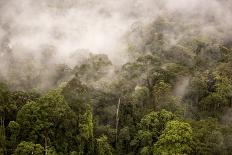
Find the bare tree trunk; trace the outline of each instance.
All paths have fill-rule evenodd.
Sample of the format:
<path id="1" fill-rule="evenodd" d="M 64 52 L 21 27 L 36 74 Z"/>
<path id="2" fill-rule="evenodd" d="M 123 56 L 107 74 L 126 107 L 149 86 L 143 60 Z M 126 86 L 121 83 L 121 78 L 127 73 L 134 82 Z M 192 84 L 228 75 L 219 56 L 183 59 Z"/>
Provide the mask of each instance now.
<path id="1" fill-rule="evenodd" d="M 4 121 L 4 117 L 5 116 L 1 117 L 0 122 L 0 138 L 1 136 L 3 141 L 1 142 L 0 142 L 2 146 L 0 146 L 4 148 L 2 148 L 3 150 L 3 154 L 7 153 L 6 152 L 6 148 L 5 143 L 6 143 L 5 130 Z"/>
<path id="2" fill-rule="evenodd" d="M 45 132 L 45 136 L 44 134 L 45 138 L 45 143 L 44 147 L 45 151 L 45 155 L 47 155 L 47 149 L 48 145 L 47 147 L 48 143 L 48 130 L 46 128 Z"/>
<path id="3" fill-rule="evenodd" d="M 115 142 L 117 145 L 118 135 L 118 131 L 119 117 L 119 111 L 120 105 L 121 103 L 120 98 L 119 98 L 117 106 L 116 115 L 116 137 Z"/>
<path id="4" fill-rule="evenodd" d="M 232 105 L 232 97 L 230 97 L 230 102 L 229 106 L 231 109 Z"/>
<path id="5" fill-rule="evenodd" d="M 153 90 L 152 83 L 147 76 L 147 79 L 146 79 L 149 92 L 149 103 L 151 106 L 152 104 L 155 111 L 156 108 L 156 104 L 153 94 Z"/>
<path id="6" fill-rule="evenodd" d="M 2 129 L 1 128 L 2 132 L 1 130 L 1 136 L 5 138 L 5 127 L 4 122 L 5 124 L 4 120 L 5 121 L 4 117 L 1 117 L 1 121 L 0 126 Z"/>

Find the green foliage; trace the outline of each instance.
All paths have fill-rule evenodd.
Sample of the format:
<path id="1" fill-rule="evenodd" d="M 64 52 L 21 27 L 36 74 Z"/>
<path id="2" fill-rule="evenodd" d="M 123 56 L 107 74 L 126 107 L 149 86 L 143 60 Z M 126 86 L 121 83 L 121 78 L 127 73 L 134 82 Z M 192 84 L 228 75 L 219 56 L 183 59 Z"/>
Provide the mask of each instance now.
<path id="1" fill-rule="evenodd" d="M 4 83 L 0 83 L 0 100 L 2 105 L 3 103 L 8 101 L 8 99 L 9 91 L 7 87 Z"/>
<path id="2" fill-rule="evenodd" d="M 20 143 L 17 147 L 14 153 L 14 155 L 30 155 L 32 154 L 37 155 L 42 155 L 44 154 L 44 150 L 43 147 L 39 144 L 35 144 L 31 142 L 26 142 L 24 141 Z"/>
<path id="3" fill-rule="evenodd" d="M 39 94 L 34 92 L 29 92 L 17 91 L 11 92 L 7 87 L 5 84 L 0 84 L 0 117 L 3 124 L 4 121 L 4 126 L 7 126 L 10 121 L 15 121 L 16 119 L 17 112 L 28 102 L 32 101 L 36 101 L 39 97 Z"/>
<path id="4" fill-rule="evenodd" d="M 92 111 L 90 107 L 91 106 L 89 106 L 85 114 L 84 114 L 82 119 L 80 123 L 80 128 L 81 136 L 86 139 L 93 138 L 93 122 L 92 122 L 93 120 Z"/>
<path id="5" fill-rule="evenodd" d="M 147 87 L 141 87 L 137 86 L 135 89 L 135 90 L 132 95 L 134 105 L 135 104 L 139 104 L 141 105 L 146 104 L 147 100 L 149 97 L 149 91 Z"/>
<path id="6" fill-rule="evenodd" d="M 17 122 L 13 121 L 12 121 L 8 124 L 7 129 L 8 131 L 9 129 L 10 139 L 10 147 L 14 149 L 15 149 L 15 148 L 17 144 L 17 138 L 20 132 L 20 126 Z"/>
<path id="7" fill-rule="evenodd" d="M 165 109 L 172 112 L 179 113 L 181 111 L 180 104 L 181 104 L 179 99 L 176 97 L 172 95 L 172 88 L 170 84 L 168 83 L 166 83 L 162 80 L 161 79 L 153 88 L 153 92 L 155 100 L 155 108 L 158 110 Z"/>
<path id="8" fill-rule="evenodd" d="M 94 146 L 93 141 L 93 121 L 92 110 L 89 105 L 88 108 L 86 112 L 82 117 L 79 125 L 79 129 L 80 135 L 79 133 L 78 138 L 80 142 L 79 148 L 78 146 L 79 153 L 84 154 L 85 154 L 84 150 L 86 147 L 87 151 L 86 154 L 90 154 L 93 153 Z"/>
<path id="9" fill-rule="evenodd" d="M 61 93 L 64 97 L 68 104 L 74 112 L 84 114 L 86 108 L 86 104 L 84 103 L 88 103 L 90 99 L 89 94 L 89 89 L 86 85 L 82 84 L 82 83 L 78 77 L 74 77 L 73 79 L 69 81 L 65 87 L 63 88 Z"/>
<path id="10" fill-rule="evenodd" d="M 96 155 L 113 155 L 111 146 L 109 145 L 107 137 L 103 135 L 103 136 L 100 137 L 96 139 Z"/>
<path id="11" fill-rule="evenodd" d="M 178 121 L 171 121 L 169 122 L 168 122 L 166 127 L 159 139 L 154 146 L 153 150 L 153 154 L 161 154 L 161 155 L 165 154 L 169 155 L 174 154 L 190 154 L 192 150 L 191 148 L 192 140 L 192 131 L 191 126 L 187 123 L 182 122 Z"/>
<path id="12" fill-rule="evenodd" d="M 0 154 L 3 154 L 4 155 L 4 154 L 6 151 L 6 138 L 5 133 L 5 129 L 1 124 L 0 129 Z"/>
<path id="13" fill-rule="evenodd" d="M 74 69 L 75 74 L 83 81 L 90 84 L 91 82 L 95 82 L 99 80 L 105 75 L 107 74 L 112 64 L 107 55 L 103 54 L 90 54 L 88 59 L 80 65 L 76 66 Z"/>
<path id="14" fill-rule="evenodd" d="M 193 143 L 192 145 L 193 151 L 195 154 L 204 155 L 218 154 L 223 153 L 224 148 L 224 138 L 220 130 L 220 129 L 219 125 L 215 119 L 208 119 L 206 120 L 197 121 L 193 121 L 192 120 L 191 125 L 193 129 Z"/>
<path id="15" fill-rule="evenodd" d="M 187 99 L 196 107 L 198 112 L 197 116 L 203 118 L 212 117 L 221 118 L 222 115 L 226 108 L 228 108 L 231 104 L 230 99 L 232 94 L 232 90 L 231 81 L 226 77 L 221 76 L 218 72 L 212 72 L 214 73 L 209 72 L 205 72 L 204 74 L 199 75 L 193 79 L 192 80 L 189 88 L 190 90 L 186 96 Z"/>
<path id="16" fill-rule="evenodd" d="M 149 114 L 144 116 L 141 120 L 139 124 L 139 126 L 142 130 L 146 130 L 152 132 L 154 137 L 158 138 L 158 137 L 161 133 L 165 126 L 167 122 L 174 119 L 175 117 L 175 115 L 170 112 L 169 112 L 165 110 L 161 110 L 161 111 L 157 113 L 158 112 L 152 112 Z"/>
<path id="17" fill-rule="evenodd" d="M 157 103 L 162 102 L 160 101 L 164 100 L 169 94 L 170 96 L 171 86 L 163 81 L 160 81 L 159 83 L 154 86 L 154 94 L 156 102 Z"/>
<path id="18" fill-rule="evenodd" d="M 125 40 L 128 44 L 127 63 L 115 66 L 105 54 L 85 54 L 84 58 L 79 59 L 79 51 L 77 65 L 71 69 L 67 64 L 53 64 L 51 60 L 54 53 L 53 47 L 46 47 L 42 53 L 41 61 L 46 69 L 44 74 L 33 74 L 36 68 L 31 59 L 23 66 L 19 65 L 25 73 L 17 75 L 18 71 L 17 62 L 9 71 L 11 75 L 7 80 L 0 74 L 0 80 L 6 80 L 10 87 L 0 82 L 0 154 L 36 154 L 59 155 L 104 155 L 108 154 L 129 155 L 135 154 L 148 155 L 155 154 L 168 155 L 176 154 L 211 155 L 231 154 L 232 148 L 231 112 L 232 108 L 232 42 L 226 37 L 216 36 L 207 36 L 204 32 L 200 31 L 191 23 L 184 23 L 176 12 L 169 16 L 160 16 L 148 25 L 143 26 L 140 22 L 135 23 L 127 34 Z M 43 93 L 23 91 L 19 88 L 26 90 L 36 90 Z M 48 74 L 52 68 L 52 75 Z M 120 107 L 117 106 L 120 98 Z M 161 7 L 163 2 L 158 2 Z M 118 115 L 115 114 L 118 109 Z"/>
<path id="19" fill-rule="evenodd" d="M 131 145 L 137 150 L 138 149 L 141 154 L 145 153 L 146 154 L 148 150 L 151 150 L 152 146 L 159 138 L 165 128 L 167 122 L 172 120 L 175 119 L 175 115 L 165 110 L 161 110 L 160 112 L 152 112 L 147 115 L 146 115 L 143 117 L 138 125 L 139 129 L 133 141 L 131 141 Z"/>
<path id="20" fill-rule="evenodd" d="M 11 106 L 10 105 L 12 104 L 9 104 L 9 99 L 10 93 L 6 85 L 2 83 L 0 83 L 0 122 L 1 120 L 0 125 L 3 126 L 5 125 L 5 120 L 7 116 L 6 117 L 6 113 Z"/>
<path id="21" fill-rule="evenodd" d="M 23 106 L 21 110 L 18 113 L 17 117 L 17 121 L 20 125 L 21 129 L 21 135 L 24 140 L 30 140 L 34 142 L 44 144 L 44 141 L 46 141 L 47 145 L 51 145 L 55 147 L 59 151 L 64 151 L 64 152 L 68 150 L 68 143 L 74 141 L 74 139 L 70 140 L 75 132 L 75 130 L 70 130 L 70 128 L 75 128 L 76 124 L 74 120 L 74 115 L 70 108 L 61 95 L 59 91 L 52 91 L 42 97 L 36 102 L 30 102 Z"/>

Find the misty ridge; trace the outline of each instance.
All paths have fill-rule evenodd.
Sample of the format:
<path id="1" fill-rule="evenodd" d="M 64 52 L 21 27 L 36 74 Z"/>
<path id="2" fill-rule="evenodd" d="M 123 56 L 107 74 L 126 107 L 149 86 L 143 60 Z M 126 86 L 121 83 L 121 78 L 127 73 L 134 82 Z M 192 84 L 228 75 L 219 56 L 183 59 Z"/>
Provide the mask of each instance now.
<path id="1" fill-rule="evenodd" d="M 181 0 L 174 1 L 168 0 L 159 1 L 153 0 L 148 0 L 142 1 L 138 0 L 120 1 L 110 1 L 102 0 L 101 2 L 92 0 L 84 1 L 67 0 L 69 1 L 54 0 L 48 1 L 44 0 L 37 2 L 28 0 L 16 1 L 11 0 L 7 1 L 2 0 L 0 4 L 1 8 L 0 27 L 1 57 L 1 79 L 11 83 L 18 89 L 29 89 L 31 84 L 37 83 L 39 89 L 46 89 L 57 84 L 61 79 L 57 79 L 58 74 L 66 74 L 63 72 L 70 72 L 74 66 L 82 63 L 89 53 L 97 54 L 101 53 L 106 54 L 115 65 L 121 65 L 131 60 L 128 50 L 133 43 L 137 51 L 147 53 L 152 52 L 149 45 L 152 40 L 153 34 L 157 31 L 164 31 L 164 37 L 166 48 L 174 48 L 174 46 L 183 46 L 183 42 L 191 39 L 195 37 L 209 38 L 216 41 L 226 43 L 231 41 L 229 37 L 231 34 L 231 2 L 227 1 L 223 1 L 209 0 L 202 2 L 198 0 L 191 0 L 187 1 Z M 155 22 L 162 25 L 154 26 Z"/>

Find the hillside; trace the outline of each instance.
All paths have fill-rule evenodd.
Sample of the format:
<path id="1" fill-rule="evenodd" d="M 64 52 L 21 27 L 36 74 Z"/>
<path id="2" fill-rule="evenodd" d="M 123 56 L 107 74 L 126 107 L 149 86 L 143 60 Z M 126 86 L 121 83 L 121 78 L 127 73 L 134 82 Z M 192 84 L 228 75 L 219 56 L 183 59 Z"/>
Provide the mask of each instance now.
<path id="1" fill-rule="evenodd" d="M 222 1 L 213 0 L 203 4 L 208 5 L 208 9 L 197 0 L 191 0 L 192 7 L 180 0 L 178 5 L 166 0 L 162 2 L 155 1 L 152 5 L 158 9 L 160 13 L 144 14 L 151 1 L 146 1 L 135 9 L 142 9 L 138 14 L 124 10 L 121 15 L 133 23 L 116 23 L 123 26 L 130 24 L 128 29 L 115 37 L 121 42 L 116 44 L 106 40 L 111 40 L 110 35 L 101 36 L 95 40 L 89 40 L 90 34 L 86 31 L 88 37 L 83 36 L 83 42 L 73 41 L 69 43 L 75 47 L 77 43 L 90 46 L 89 50 L 81 47 L 66 55 L 59 52 L 63 43 L 69 44 L 63 40 L 76 38 L 69 32 L 70 28 L 63 23 L 65 35 L 70 34 L 70 38 L 65 37 L 54 43 L 46 37 L 48 43 L 44 44 L 40 39 L 45 36 L 39 36 L 39 43 L 35 36 L 33 44 L 29 39 L 34 39 L 28 36 L 28 44 L 22 44 L 25 40 L 19 39 L 17 35 L 27 36 L 24 32 L 16 31 L 28 26 L 21 23 L 15 27 L 16 21 L 5 21 L 12 18 L 10 12 L 6 18 L 0 16 L 1 26 L 5 33 L 1 39 L 0 60 L 0 155 L 102 155 L 201 155 L 232 155 L 232 26 L 231 20 L 232 14 L 232 3 L 226 0 Z M 102 2 L 106 10 L 101 10 L 96 2 L 89 3 L 80 1 L 54 2 L 46 3 L 46 8 L 50 11 L 66 12 L 76 8 L 86 10 L 93 7 L 93 13 L 99 9 L 101 16 L 95 15 L 100 21 L 114 18 L 114 11 L 118 13 L 117 7 L 112 7 L 112 13 L 108 10 L 111 3 Z M 18 7 L 15 2 L 1 2 L 1 12 L 11 7 L 19 10 L 30 5 L 33 9 L 27 8 L 26 16 L 30 12 L 39 8 L 44 9 L 45 3 L 31 3 L 27 0 L 26 4 Z M 33 32 L 35 21 L 29 18 L 30 31 L 24 31 L 28 33 Z M 62 21 L 75 16 L 62 16 L 56 24 L 62 25 Z M 91 49 L 103 50 L 102 46 L 113 52 L 96 52 Z M 104 41 L 97 46 L 90 41 Z M 93 38 L 98 36 L 98 28 L 92 35 Z M 37 49 L 37 43 L 43 45 Z M 17 17 L 24 17 L 24 12 Z M 117 48 L 108 49 L 109 45 Z M 124 3 L 120 1 L 120 9 Z M 91 17 L 85 21 L 93 21 Z M 64 46 L 71 50 L 71 46 Z M 116 34 L 120 32 L 112 30 Z M 44 14 L 42 17 L 47 18 Z"/>

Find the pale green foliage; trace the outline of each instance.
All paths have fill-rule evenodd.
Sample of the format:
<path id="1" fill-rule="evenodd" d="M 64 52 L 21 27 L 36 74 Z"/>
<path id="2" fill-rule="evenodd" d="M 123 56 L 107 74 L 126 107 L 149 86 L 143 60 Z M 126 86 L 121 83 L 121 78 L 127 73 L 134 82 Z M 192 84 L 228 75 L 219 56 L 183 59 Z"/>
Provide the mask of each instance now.
<path id="1" fill-rule="evenodd" d="M 143 147 L 140 152 L 141 155 L 150 155 L 150 150 L 151 152 L 150 147 Z"/>
<path id="2" fill-rule="evenodd" d="M 84 148 L 87 147 L 88 149 L 88 150 L 87 154 L 91 154 L 93 151 L 94 144 L 93 143 L 93 121 L 92 110 L 89 104 L 85 113 L 83 116 L 81 116 L 79 127 L 80 135 L 79 133 L 78 138 L 80 145 L 78 147 L 78 153 L 80 154 L 84 154 Z"/>
<path id="3" fill-rule="evenodd" d="M 56 151 L 52 149 L 48 149 L 47 151 L 47 155 L 58 155 L 58 153 L 56 153 Z"/>
<path id="4" fill-rule="evenodd" d="M 158 103 L 163 99 L 165 99 L 167 95 L 169 95 L 171 90 L 171 86 L 170 85 L 166 83 L 162 80 L 162 81 L 159 82 L 159 83 L 154 86 L 154 94 L 156 102 L 157 103 Z"/>
<path id="5" fill-rule="evenodd" d="M 139 126 L 139 130 L 136 135 L 134 139 L 134 140 L 131 141 L 131 145 L 139 149 L 141 154 L 149 154 L 150 151 L 153 144 L 154 144 L 161 134 L 165 127 L 167 122 L 173 120 L 175 117 L 175 115 L 165 110 L 161 110 L 160 112 L 152 112 L 147 115 L 146 115 L 143 117 L 138 125 Z"/>
<path id="6" fill-rule="evenodd" d="M 8 129 L 9 127 L 10 132 L 16 136 L 19 134 L 20 126 L 17 122 L 14 121 L 10 121 L 9 125 L 8 123 Z"/>
<path id="7" fill-rule="evenodd" d="M 34 144 L 31 142 L 26 142 L 24 141 L 20 143 L 17 147 L 14 153 L 14 155 L 33 155 L 31 154 L 36 155 L 42 155 L 44 154 L 44 150 L 42 146 L 39 144 Z"/>
<path id="8" fill-rule="evenodd" d="M 160 134 L 160 133 L 164 128 L 167 122 L 174 119 L 175 117 L 175 115 L 170 112 L 169 112 L 165 110 L 161 110 L 161 111 L 157 113 L 158 112 L 152 112 L 149 114 L 144 116 L 141 120 L 139 126 L 140 126 L 142 130 L 146 130 L 152 132 L 153 136 L 155 136 L 157 139 Z"/>
<path id="9" fill-rule="evenodd" d="M 171 90 L 172 88 L 170 84 L 165 82 L 162 80 L 161 79 L 153 88 L 153 93 L 155 100 L 155 108 L 158 110 L 165 109 L 172 112 L 176 112 L 180 110 L 181 110 L 180 105 L 180 100 L 171 94 Z"/>
<path id="10" fill-rule="evenodd" d="M 96 139 L 96 154 L 99 155 L 112 155 L 113 153 L 112 154 L 112 149 L 108 142 L 108 138 L 107 137 L 103 135 L 104 136 L 100 136 L 102 137 Z"/>
<path id="11" fill-rule="evenodd" d="M 192 134 L 192 130 L 190 125 L 187 123 L 182 122 L 178 121 L 172 121 L 168 122 L 166 127 L 159 139 L 154 146 L 153 150 L 153 154 L 157 155 L 168 155 L 179 154 L 179 155 L 183 154 L 187 154 L 191 153 Z"/>
<path id="12" fill-rule="evenodd" d="M 216 75 L 215 79 L 217 83 L 215 85 L 215 91 L 222 96 L 229 97 L 232 95 L 232 87 L 231 83 L 228 78 L 217 75 Z"/>
<path id="13" fill-rule="evenodd" d="M 92 110 L 90 106 L 88 106 L 88 108 L 86 112 L 82 117 L 82 119 L 80 125 L 81 136 L 85 139 L 87 140 L 93 138 L 93 121 Z"/>

